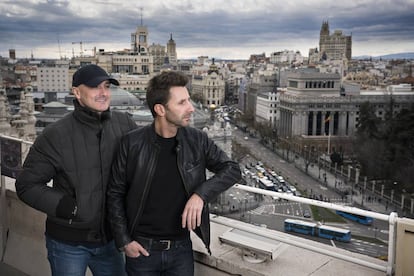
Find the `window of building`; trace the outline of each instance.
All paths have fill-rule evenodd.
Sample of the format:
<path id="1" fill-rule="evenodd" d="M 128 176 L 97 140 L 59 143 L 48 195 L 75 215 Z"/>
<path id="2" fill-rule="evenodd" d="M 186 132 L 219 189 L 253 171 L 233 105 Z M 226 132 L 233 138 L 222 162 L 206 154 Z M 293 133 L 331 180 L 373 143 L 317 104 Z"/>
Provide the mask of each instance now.
<path id="1" fill-rule="evenodd" d="M 289 83 L 289 87 L 297 88 L 298 86 L 298 82 L 296 81 L 290 80 Z"/>

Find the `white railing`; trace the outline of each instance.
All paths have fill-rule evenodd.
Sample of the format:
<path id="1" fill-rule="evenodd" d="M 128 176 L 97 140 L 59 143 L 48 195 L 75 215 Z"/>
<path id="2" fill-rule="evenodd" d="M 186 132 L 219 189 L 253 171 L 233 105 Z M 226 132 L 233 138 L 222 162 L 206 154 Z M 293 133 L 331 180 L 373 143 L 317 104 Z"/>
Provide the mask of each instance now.
<path id="1" fill-rule="evenodd" d="M 249 192 L 271 196 L 275 196 L 287 200 L 340 211 L 371 217 L 380 220 L 388 222 L 389 226 L 388 255 L 388 262 L 384 261 L 384 265 L 380 265 L 362 260 L 358 258 L 314 246 L 293 240 L 287 240 L 276 236 L 266 236 L 278 241 L 309 250 L 361 265 L 367 267 L 384 272 L 388 275 L 392 275 L 394 273 L 396 236 L 396 222 L 398 218 L 397 213 L 393 212 L 388 215 L 361 209 L 354 207 L 345 206 L 332 203 L 319 201 L 302 197 L 252 187 L 238 184 L 232 186 L 237 189 L 243 190 Z M 233 222 L 211 216 L 211 220 L 219 224 L 221 224 L 235 228 L 235 226 Z M 251 228 L 241 225 L 237 225 L 237 228 L 241 230 L 253 233 Z"/>

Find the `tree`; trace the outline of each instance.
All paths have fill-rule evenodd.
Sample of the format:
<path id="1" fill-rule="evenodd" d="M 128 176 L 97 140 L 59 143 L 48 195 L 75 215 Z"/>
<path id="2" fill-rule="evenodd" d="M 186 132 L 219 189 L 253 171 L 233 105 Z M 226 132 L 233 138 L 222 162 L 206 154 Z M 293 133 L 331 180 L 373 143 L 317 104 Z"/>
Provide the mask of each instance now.
<path id="1" fill-rule="evenodd" d="M 414 104 L 398 113 L 394 112 L 395 101 L 391 98 L 383 121 L 376 116 L 374 107 L 368 103 L 361 104 L 360 114 L 360 118 L 356 135 L 356 142 L 354 146 L 358 161 L 361 165 L 361 173 L 372 179 L 379 179 L 388 181 L 392 183 L 396 181 L 401 184 L 396 189 L 404 189 L 407 191 L 414 191 L 414 111 Z"/>
<path id="2" fill-rule="evenodd" d="M 331 161 L 334 165 L 336 162 L 338 167 L 343 164 L 343 159 L 339 153 L 337 152 L 333 152 L 330 156 Z"/>
<path id="3" fill-rule="evenodd" d="M 414 166 L 414 105 L 413 103 L 409 109 L 405 109 L 388 120 L 386 137 L 389 145 L 390 155 L 394 179 L 401 183 L 401 188 L 411 191 L 414 191 L 414 170 L 411 170 Z"/>

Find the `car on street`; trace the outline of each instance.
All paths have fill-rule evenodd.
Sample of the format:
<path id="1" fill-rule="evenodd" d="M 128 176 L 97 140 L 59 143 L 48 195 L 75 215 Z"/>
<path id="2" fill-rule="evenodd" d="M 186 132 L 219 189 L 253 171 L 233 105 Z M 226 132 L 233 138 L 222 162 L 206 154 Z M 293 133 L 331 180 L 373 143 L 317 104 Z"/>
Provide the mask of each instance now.
<path id="1" fill-rule="evenodd" d="M 310 211 L 307 209 L 306 208 L 303 212 L 303 217 L 308 218 L 312 217 L 311 216 Z"/>

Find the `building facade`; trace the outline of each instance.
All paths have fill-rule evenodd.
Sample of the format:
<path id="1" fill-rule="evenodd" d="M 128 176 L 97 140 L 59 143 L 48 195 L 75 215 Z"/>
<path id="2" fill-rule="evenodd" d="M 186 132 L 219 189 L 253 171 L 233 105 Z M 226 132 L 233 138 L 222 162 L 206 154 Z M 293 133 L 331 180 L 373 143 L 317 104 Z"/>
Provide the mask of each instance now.
<path id="1" fill-rule="evenodd" d="M 352 56 L 352 36 L 347 36 L 342 34 L 342 31 L 336 29 L 333 34 L 330 34 L 329 25 L 328 21 L 322 23 L 322 26 L 320 31 L 319 50 L 322 59 L 339 60 L 345 59 L 351 60 Z"/>
<path id="2" fill-rule="evenodd" d="M 261 93 L 257 95 L 256 110 L 255 119 L 257 123 L 269 123 L 274 129 L 277 125 L 278 118 L 277 105 L 277 100 L 278 102 L 277 96 L 277 92 L 268 92 L 266 93 Z"/>
<path id="3" fill-rule="evenodd" d="M 163 65 L 164 65 L 166 57 L 166 51 L 165 49 L 166 47 L 162 45 L 153 43 L 153 44 L 149 46 L 148 51 L 149 51 L 149 55 L 152 56 L 153 60 L 153 64 L 154 72 L 160 72 Z"/>
<path id="4" fill-rule="evenodd" d="M 288 64 L 302 64 L 304 60 L 304 59 L 300 52 L 299 51 L 285 50 L 284 51 L 272 52 L 269 57 L 269 59 L 270 63 L 279 64 L 283 63 Z"/>
<path id="5" fill-rule="evenodd" d="M 214 62 L 210 65 L 210 69 L 206 75 L 196 75 L 193 77 L 191 85 L 192 89 L 191 93 L 193 98 L 200 100 L 203 106 L 209 107 L 213 105 L 216 106 L 224 105 L 225 101 L 225 82 L 223 78 L 219 73 L 218 69 Z"/>
<path id="6" fill-rule="evenodd" d="M 336 151 L 344 153 L 352 153 L 352 139 L 356 132 L 359 119 L 359 111 L 362 104 L 369 102 L 375 107 L 377 117 L 384 118 L 388 105 L 393 101 L 393 109 L 395 113 L 409 107 L 414 101 L 414 92 L 390 92 L 385 89 L 372 91 L 361 91 L 353 85 L 341 84 L 340 74 L 330 74 L 307 71 L 290 73 L 289 77 L 287 91 L 279 96 L 279 107 L 280 117 L 278 125 L 279 136 L 282 140 L 290 141 L 297 150 L 301 150 L 305 145 L 321 152 L 332 152 Z"/>
<path id="7" fill-rule="evenodd" d="M 131 51 L 133 52 L 137 52 L 139 53 L 147 50 L 148 46 L 148 31 L 147 26 L 145 26 L 141 24 L 141 25 L 137 27 L 136 31 L 133 33 L 131 33 Z"/>
<path id="8" fill-rule="evenodd" d="M 257 103 L 256 105 L 257 98 L 260 93 L 272 92 L 276 91 L 276 90 L 279 85 L 279 78 L 277 73 L 273 70 L 256 70 L 253 74 L 250 82 L 247 87 L 246 104 L 245 102 L 246 109 L 242 111 L 248 114 L 252 114 L 252 115 L 256 114 L 256 109 Z"/>
<path id="9" fill-rule="evenodd" d="M 177 59 L 176 44 L 172 37 L 172 34 L 170 34 L 170 38 L 168 42 L 167 43 L 167 55 L 169 64 L 176 66 L 177 64 Z"/>
<path id="10" fill-rule="evenodd" d="M 124 53 L 120 52 L 112 55 L 112 73 L 138 74 L 149 74 L 154 72 L 153 57 L 149 55 L 146 51 L 139 53 Z"/>
<path id="11" fill-rule="evenodd" d="M 69 65 L 61 66 L 58 65 L 54 66 L 48 66 L 42 67 L 44 66 L 37 67 L 37 90 L 43 92 L 66 92 L 70 91 L 71 85 L 71 79 L 69 79 Z"/>

